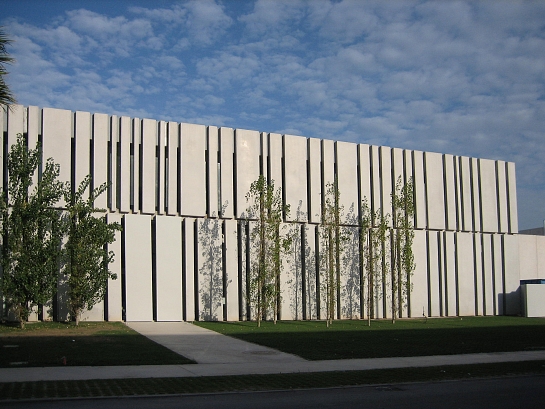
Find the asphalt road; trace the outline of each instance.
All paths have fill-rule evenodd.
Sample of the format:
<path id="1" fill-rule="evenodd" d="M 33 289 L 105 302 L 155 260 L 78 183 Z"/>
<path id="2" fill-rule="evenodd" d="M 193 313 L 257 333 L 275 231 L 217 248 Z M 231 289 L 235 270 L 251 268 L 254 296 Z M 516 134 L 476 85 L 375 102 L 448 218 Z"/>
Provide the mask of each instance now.
<path id="1" fill-rule="evenodd" d="M 0 403 L 1 408 L 44 408 L 59 409 L 76 407 L 80 409 L 95 408 L 124 408 L 138 409 L 159 408 L 163 409 L 176 408 L 192 409 L 223 408 L 235 408 L 239 409 L 252 408 L 266 409 L 271 408 L 291 409 L 318 408 L 364 408 L 368 409 L 383 408 L 402 408 L 407 409 L 436 408 L 447 409 L 462 408 L 466 409 L 489 408 L 502 409 L 506 408 L 543 409 L 545 405 L 545 376 L 526 376 L 505 378 L 391 385 L 288 391 L 171 396 L 165 397 L 114 398 L 103 399 L 9 402 Z"/>

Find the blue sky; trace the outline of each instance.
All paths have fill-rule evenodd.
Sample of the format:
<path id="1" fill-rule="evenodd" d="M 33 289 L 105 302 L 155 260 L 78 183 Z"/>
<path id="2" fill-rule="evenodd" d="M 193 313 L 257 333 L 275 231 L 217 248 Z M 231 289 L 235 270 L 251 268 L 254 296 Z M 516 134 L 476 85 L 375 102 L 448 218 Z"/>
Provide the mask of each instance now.
<path id="1" fill-rule="evenodd" d="M 516 162 L 520 229 L 542 226 L 545 215 L 545 2 L 541 1 L 321 1 L 241 1 L 62 1 L 0 0 L 0 22 L 14 41 L 9 51 L 17 60 L 6 79 L 21 104 L 250 129 L 511 161 Z"/>

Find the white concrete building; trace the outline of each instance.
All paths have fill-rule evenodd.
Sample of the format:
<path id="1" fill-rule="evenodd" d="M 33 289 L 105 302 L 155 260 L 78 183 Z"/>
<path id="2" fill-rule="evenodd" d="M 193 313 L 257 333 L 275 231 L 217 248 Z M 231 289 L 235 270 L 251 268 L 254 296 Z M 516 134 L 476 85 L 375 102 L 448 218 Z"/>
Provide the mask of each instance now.
<path id="1" fill-rule="evenodd" d="M 512 315 L 521 313 L 520 280 L 545 278 L 545 237 L 518 235 L 515 164 L 508 162 L 271 133 L 45 108 L 15 106 L 13 110 L 0 115 L 0 123 L 3 151 L 0 178 L 6 187 L 6 156 L 18 133 L 26 134 L 30 146 L 41 140 L 45 158 L 52 157 L 61 167 L 60 179 L 76 185 L 91 172 L 94 186 L 109 181 L 109 192 L 98 199 L 97 206 L 109 209 L 108 219 L 122 222 L 124 230 L 111 247 L 117 256 L 110 269 L 118 274 L 118 280 L 110 281 L 106 301 L 86 314 L 87 319 L 141 321 L 246 320 L 246 277 L 251 261 L 246 224 L 246 195 L 252 182 L 262 173 L 282 189 L 284 201 L 291 206 L 291 214 L 284 222 L 298 233 L 293 255 L 283 263 L 281 319 L 316 319 L 324 316 L 317 281 L 318 228 L 324 187 L 338 175 L 341 200 L 345 210 L 344 224 L 351 228 L 362 200 L 366 196 L 372 208 L 391 213 L 390 193 L 397 177 L 414 178 L 416 206 L 414 248 L 416 267 L 412 280 L 413 288 L 402 316 Z M 358 261 L 349 248 L 343 260 L 342 284 L 338 315 L 345 318 L 364 317 Z M 376 318 L 389 316 L 386 296 L 375 306 Z M 55 319 L 64 319 L 68 311 L 60 305 L 55 310 Z"/>

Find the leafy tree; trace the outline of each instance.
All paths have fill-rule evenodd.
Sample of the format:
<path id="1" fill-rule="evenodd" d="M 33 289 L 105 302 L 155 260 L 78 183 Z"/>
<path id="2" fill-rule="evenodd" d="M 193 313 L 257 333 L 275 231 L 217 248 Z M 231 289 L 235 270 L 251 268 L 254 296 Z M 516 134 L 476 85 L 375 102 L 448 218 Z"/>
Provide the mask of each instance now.
<path id="1" fill-rule="evenodd" d="M 249 283 L 250 302 L 255 311 L 255 318 L 259 328 L 262 319 L 266 318 L 271 311 L 275 324 L 278 316 L 281 302 L 280 283 L 281 261 L 283 255 L 289 255 L 292 237 L 283 233 L 281 227 L 284 214 L 289 214 L 289 205 L 283 204 L 280 188 L 275 190 L 273 181 L 268 182 L 261 174 L 258 179 L 252 183 L 246 198 L 250 205 L 247 212 L 257 219 L 256 227 L 252 229 L 251 238 L 254 245 L 257 260 L 252 265 Z"/>
<path id="2" fill-rule="evenodd" d="M 16 101 L 13 95 L 5 81 L 4 77 L 9 73 L 6 68 L 6 64 L 10 64 L 14 62 L 14 58 L 10 57 L 6 47 L 12 42 L 5 33 L 2 27 L 0 27 L 0 106 L 4 105 L 9 106 L 16 103 Z"/>
<path id="3" fill-rule="evenodd" d="M 117 276 L 108 269 L 108 264 L 113 261 L 114 253 L 106 249 L 106 245 L 115 242 L 115 231 L 121 230 L 121 225 L 117 223 L 108 223 L 105 217 L 96 215 L 107 211 L 103 209 L 94 208 L 94 200 L 107 190 L 108 185 L 105 183 L 91 191 L 88 198 L 83 198 L 90 185 L 91 178 L 89 174 L 81 183 L 76 192 L 65 191 L 65 198 L 68 217 L 67 240 L 65 248 L 66 252 L 66 262 L 64 270 L 69 288 L 68 293 L 68 306 L 72 317 L 78 326 L 81 315 L 85 309 L 90 310 L 96 304 L 104 299 L 109 278 L 116 280 Z"/>
<path id="4" fill-rule="evenodd" d="M 344 243 L 347 239 L 341 225 L 341 220 L 344 214 L 344 207 L 339 203 L 340 195 L 337 180 L 332 183 L 327 183 L 322 210 L 320 235 L 322 250 L 322 254 L 320 260 L 322 267 L 321 293 L 326 295 L 326 323 L 329 328 L 335 318 L 335 313 L 337 309 L 338 295 L 340 291 L 340 261 Z"/>
<path id="5" fill-rule="evenodd" d="M 2 281 L 2 289 L 6 305 L 15 315 L 22 328 L 34 306 L 44 304 L 53 298 L 57 285 L 63 233 L 63 223 L 62 212 L 54 207 L 62 196 L 66 188 L 64 183 L 58 181 L 60 167 L 50 158 L 46 161 L 42 174 L 33 190 L 31 191 L 33 176 L 42 163 L 40 144 L 33 150 L 27 148 L 27 143 L 23 135 L 19 134 L 16 142 L 11 148 L 7 161 L 8 179 L 7 192 L 2 192 L 0 213 L 3 231 L 2 266 L 3 270 Z"/>
<path id="6" fill-rule="evenodd" d="M 391 236 L 392 248 L 392 261 L 390 290 L 392 321 L 394 323 L 397 316 L 401 314 L 402 307 L 406 302 L 411 290 L 411 283 L 410 278 L 415 268 L 414 257 L 412 249 L 414 234 L 414 215 L 415 211 L 414 202 L 414 189 L 412 177 L 407 183 L 403 183 L 401 176 L 399 176 L 394 189 L 391 194 L 393 208 Z"/>

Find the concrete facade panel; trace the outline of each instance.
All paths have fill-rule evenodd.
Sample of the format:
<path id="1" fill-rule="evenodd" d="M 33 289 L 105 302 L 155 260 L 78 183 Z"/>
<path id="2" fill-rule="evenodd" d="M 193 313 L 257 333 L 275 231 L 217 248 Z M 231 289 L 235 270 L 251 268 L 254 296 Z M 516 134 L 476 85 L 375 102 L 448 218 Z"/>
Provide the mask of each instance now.
<path id="1" fill-rule="evenodd" d="M 182 223 L 182 268 L 183 306 L 183 315 L 185 321 L 193 321 L 197 318 L 196 311 L 196 284 L 195 279 L 196 261 L 196 244 L 195 219 L 191 218 L 185 218 Z"/>
<path id="2" fill-rule="evenodd" d="M 545 317 L 545 304 L 542 302 L 545 298 L 545 285 L 535 284 L 525 284 L 521 286 L 522 299 L 523 303 L 523 316 L 528 317 Z"/>
<path id="3" fill-rule="evenodd" d="M 357 164 L 358 154 L 357 150 L 358 145 L 350 143 L 336 141 L 336 158 L 338 177 L 338 181 L 340 197 L 340 204 L 344 209 L 344 217 L 341 221 L 342 224 L 358 225 L 359 204 L 358 193 L 358 162 Z"/>
<path id="4" fill-rule="evenodd" d="M 545 236 L 536 236 L 536 246 L 537 266 L 537 270 L 534 278 L 545 279 Z"/>
<path id="5" fill-rule="evenodd" d="M 126 315 L 126 321 L 153 321 L 153 313 L 152 276 L 152 252 L 151 229 L 151 216 L 126 214 L 124 217 L 125 255 L 125 281 L 126 303 L 125 307 Z"/>
<path id="6" fill-rule="evenodd" d="M 280 189 L 285 194 L 283 191 L 283 179 L 282 175 L 283 169 L 283 139 L 282 135 L 275 133 L 271 133 L 267 135 L 268 145 L 268 154 L 267 175 L 269 182 L 274 181 L 275 190 Z M 295 210 L 292 206 L 291 212 L 293 213 Z"/>
<path id="7" fill-rule="evenodd" d="M 87 176 L 91 174 L 90 153 L 91 132 L 92 126 L 90 113 L 84 112 L 75 112 L 74 117 L 74 122 L 75 130 L 74 134 L 75 150 L 75 164 L 71 165 L 75 167 L 75 179 L 73 182 L 73 189 L 77 190 L 80 184 L 85 178 Z M 87 189 L 86 196 L 88 197 L 89 192 Z"/>
<path id="8" fill-rule="evenodd" d="M 427 152 L 424 154 L 425 166 L 426 190 L 427 206 L 428 228 L 431 229 L 445 229 L 445 204 L 444 200 L 445 196 L 444 175 L 442 155 L 437 153 L 431 153 Z"/>
<path id="9" fill-rule="evenodd" d="M 414 185 L 415 195 L 415 228 L 427 228 L 427 221 L 426 188 L 424 172 L 424 159 L 423 152 L 414 150 L 412 156 L 413 160 L 412 164 L 413 168 Z"/>
<path id="10" fill-rule="evenodd" d="M 475 304 L 476 306 L 475 315 L 484 315 L 483 307 L 484 303 L 484 295 L 483 272 L 483 255 L 482 234 L 477 233 L 473 235 L 474 237 L 474 263 L 475 297 Z"/>
<path id="11" fill-rule="evenodd" d="M 282 320 L 299 320 L 303 319 L 303 274 L 302 247 L 302 225 L 297 223 L 295 224 L 282 224 L 281 227 L 283 234 L 290 234 L 292 238 L 291 253 L 289 256 L 284 256 L 282 260 L 282 268 L 280 281 L 281 299 L 281 313 L 280 315 Z"/>
<path id="12" fill-rule="evenodd" d="M 537 241 L 537 236 L 525 235 L 519 235 L 518 238 L 519 248 L 518 248 L 520 264 L 520 280 L 535 279 L 538 272 Z"/>
<path id="13" fill-rule="evenodd" d="M 428 312 L 429 316 L 441 316 L 441 287 L 440 276 L 442 272 L 440 246 L 441 241 L 439 237 L 439 233 L 431 231 L 427 233 L 428 235 L 428 285 L 429 307 Z"/>
<path id="14" fill-rule="evenodd" d="M 370 151 L 370 146 L 366 144 L 358 144 L 359 156 L 360 184 L 360 201 L 359 206 L 361 206 L 363 200 L 367 200 L 367 205 L 371 208 L 372 189 L 371 182 L 371 174 Z"/>
<path id="15" fill-rule="evenodd" d="M 394 187 L 392 184 L 392 171 L 391 152 L 391 148 L 381 146 L 379 150 L 380 158 L 380 173 L 381 181 L 382 209 L 383 215 L 392 214 L 392 205 L 391 194 Z M 392 221 L 390 216 L 389 222 L 389 226 L 392 226 Z"/>
<path id="16" fill-rule="evenodd" d="M 423 230 L 416 230 L 414 233 L 413 250 L 415 266 L 415 269 L 411 278 L 411 284 L 412 290 L 410 296 L 410 317 L 416 317 L 429 316 L 428 305 L 428 289 L 427 266 L 427 250 L 426 237 L 427 233 Z"/>
<path id="17" fill-rule="evenodd" d="M 346 227 L 344 232 L 347 240 L 344 244 L 344 249 L 341 262 L 340 296 L 340 306 L 341 318 L 348 319 L 359 319 L 361 316 L 361 296 L 360 291 L 361 287 L 359 255 L 359 229 L 356 227 Z"/>
<path id="18" fill-rule="evenodd" d="M 308 142 L 309 179 L 308 184 L 309 193 L 308 191 L 309 199 L 308 203 L 309 211 L 309 221 L 312 223 L 319 223 L 321 219 L 321 202 L 322 191 L 321 168 L 321 143 L 319 139 L 309 137 Z"/>
<path id="19" fill-rule="evenodd" d="M 13 105 L 12 109 L 8 110 L 7 115 L 7 140 L 8 152 L 12 145 L 16 143 L 17 139 L 17 135 L 25 133 L 26 129 L 25 122 L 25 108 L 20 105 Z M 66 115 L 69 111 L 49 109 L 44 109 L 48 116 L 55 115 Z M 48 120 L 47 124 L 50 131 L 52 124 L 53 126 L 52 122 Z M 64 121 L 60 124 L 61 126 L 65 125 Z M 52 156 L 47 156 L 46 159 Z M 55 112 L 60 111 L 62 112 Z"/>
<path id="20" fill-rule="evenodd" d="M 473 226 L 473 230 L 479 232 L 483 232 L 482 224 L 482 220 L 480 211 L 481 207 L 480 200 L 481 195 L 480 190 L 479 163 L 478 159 L 472 158 L 470 160 L 470 166 L 472 193 L 472 204 Z"/>
<path id="21" fill-rule="evenodd" d="M 198 289 L 198 299 L 196 304 L 199 308 L 197 313 L 199 321 L 214 321 L 223 320 L 223 291 L 224 287 L 223 278 L 223 268 L 222 264 L 223 256 L 222 227 L 221 222 L 217 219 L 204 218 L 206 219 L 196 219 L 197 229 L 197 236 L 198 249 L 197 253 L 198 261 L 198 270 L 196 273 Z"/>
<path id="22" fill-rule="evenodd" d="M 232 128 L 221 127 L 219 131 L 220 169 L 220 200 L 223 218 L 234 218 L 234 172 L 234 132 Z"/>
<path id="23" fill-rule="evenodd" d="M 92 119 L 93 123 L 92 127 L 93 151 L 93 162 L 92 167 L 93 171 L 92 178 L 92 187 L 96 188 L 108 182 L 108 145 L 110 129 L 109 116 L 105 114 L 94 114 Z M 95 206 L 103 209 L 107 208 L 107 195 L 102 193 L 95 201 Z"/>
<path id="24" fill-rule="evenodd" d="M 143 118 L 141 133 L 141 176 L 141 202 L 142 206 L 140 212 L 153 215 L 156 211 L 157 185 L 157 166 L 156 157 L 157 141 L 158 137 L 157 132 L 157 121 Z"/>
<path id="25" fill-rule="evenodd" d="M 252 131 L 236 129 L 235 133 L 236 177 L 235 181 L 236 203 L 236 212 L 235 214 L 237 218 L 247 218 L 247 214 L 248 204 L 246 200 L 246 196 L 250 189 L 251 184 L 259 178 L 260 172 L 260 163 L 261 141 L 260 134 L 256 131 Z"/>
<path id="26" fill-rule="evenodd" d="M 184 216 L 205 216 L 206 212 L 206 169 L 205 164 L 206 142 L 206 127 L 202 125 L 198 125 L 182 123 L 180 141 L 181 139 L 181 214 Z"/>
<path id="27" fill-rule="evenodd" d="M 72 127 L 72 113 L 67 110 L 44 108 L 42 111 L 42 127 L 43 149 L 43 159 L 54 158 L 55 163 L 60 165 L 59 181 L 71 181 L 71 151 Z M 10 139 L 10 122 L 8 122 L 8 144 Z M 59 205 L 64 207 L 64 199 L 60 199 Z M 97 200 L 96 207 L 105 207 Z"/>
<path id="28" fill-rule="evenodd" d="M 490 160 L 479 159 L 480 178 L 481 206 L 482 228 L 483 232 L 498 232 L 497 194 L 496 189 L 496 167 L 494 161 Z"/>
<path id="29" fill-rule="evenodd" d="M 290 214 L 286 221 L 295 221 L 306 222 L 308 218 L 307 193 L 307 139 L 299 136 L 284 135 L 283 140 L 284 174 L 284 192 L 285 204 L 290 206 Z"/>
<path id="30" fill-rule="evenodd" d="M 121 246 L 123 233 L 120 231 L 115 231 L 115 241 L 107 246 L 108 250 L 114 252 L 114 257 L 113 262 L 108 265 L 109 270 L 117 276 L 116 280 L 110 279 L 108 280 L 108 284 L 106 298 L 107 302 L 106 303 L 105 319 L 108 321 L 123 321 L 122 288 L 122 250 Z M 109 213 L 107 216 L 108 223 L 116 222 L 121 224 L 122 220 L 122 215 Z"/>
<path id="31" fill-rule="evenodd" d="M 475 315 L 475 288 L 474 265 L 474 252 L 473 233 L 456 233 L 456 258 L 457 262 L 458 292 L 458 314 L 461 316 L 468 316 Z"/>
<path id="32" fill-rule="evenodd" d="M 238 235 L 237 222 L 234 220 L 224 220 L 224 251 L 223 256 L 224 260 L 225 290 L 227 308 L 226 309 L 226 317 L 227 321 L 239 321 L 239 291 L 238 268 L 238 240 L 237 233 Z"/>
<path id="33" fill-rule="evenodd" d="M 131 119 L 128 117 L 120 117 L 119 120 L 119 172 L 120 170 L 119 181 L 118 207 L 121 213 L 128 213 L 131 209 L 131 158 L 131 148 L 132 130 Z"/>
<path id="34" fill-rule="evenodd" d="M 461 212 L 462 228 L 463 231 L 473 231 L 473 213 L 472 198 L 473 194 L 471 181 L 472 183 L 471 165 L 470 167 L 471 160 L 467 157 L 459 157 L 459 166 L 460 172 L 459 177 L 461 186 L 460 189 Z"/>
<path id="35" fill-rule="evenodd" d="M 157 214 L 161 215 L 166 213 L 166 191 L 167 173 L 166 165 L 167 129 L 167 123 L 163 121 L 159 121 L 157 124 L 157 136 L 156 159 L 157 163 L 156 168 L 157 173 L 156 178 L 156 187 L 157 191 L 156 196 L 156 210 Z"/>
<path id="36" fill-rule="evenodd" d="M 218 217 L 219 213 L 218 213 L 221 208 L 220 204 L 218 208 L 218 201 L 219 197 L 218 192 L 218 152 L 219 148 L 218 143 L 218 128 L 210 125 L 207 130 L 207 152 L 208 172 L 207 170 L 208 179 L 207 183 L 208 187 L 207 198 L 208 208 L 207 217 Z"/>
<path id="37" fill-rule="evenodd" d="M 512 162 L 507 162 L 507 173 L 506 177 L 508 182 L 507 195 L 508 193 L 508 201 L 509 233 L 513 234 L 518 233 L 518 219 L 517 202 L 516 181 L 516 177 L 515 164 Z"/>
<path id="38" fill-rule="evenodd" d="M 456 284 L 457 280 L 456 273 L 455 233 L 448 231 L 443 233 L 444 247 L 443 246 L 444 254 L 444 276 L 445 298 L 444 302 L 445 308 L 445 316 L 457 316 L 457 291 Z"/>
<path id="39" fill-rule="evenodd" d="M 167 150 L 168 158 L 165 173 L 166 171 L 167 182 L 166 197 L 165 197 L 168 215 L 178 215 L 178 187 L 179 183 L 178 179 L 179 139 L 179 127 L 177 123 L 173 122 L 168 122 L 166 132 L 167 130 Z"/>
<path id="40" fill-rule="evenodd" d="M 305 232 L 304 236 L 305 240 L 304 245 L 304 259 L 305 263 L 304 268 L 304 276 L 305 290 L 304 294 L 305 306 L 305 313 L 304 319 L 317 319 L 318 310 L 317 306 L 318 300 L 317 296 L 318 292 L 317 272 L 319 271 L 318 260 L 316 250 L 316 225 L 304 225 Z"/>
<path id="41" fill-rule="evenodd" d="M 484 296 L 483 311 L 483 315 L 494 315 L 494 302 L 495 298 L 494 289 L 494 274 L 495 276 L 493 261 L 493 256 L 492 235 L 486 234 L 482 234 L 483 242 L 483 290 Z"/>
<path id="42" fill-rule="evenodd" d="M 519 239 L 526 236 L 502 235 L 504 252 L 503 253 L 504 276 L 505 308 L 505 315 L 513 315 L 520 314 L 520 290 L 519 292 L 521 264 L 519 257 Z"/>
<path id="43" fill-rule="evenodd" d="M 181 222 L 180 218 L 157 215 L 155 219 L 155 255 L 156 293 L 155 297 L 156 301 L 156 321 L 183 321 L 182 296 L 182 249 Z"/>
<path id="44" fill-rule="evenodd" d="M 493 259 L 493 273 L 494 303 L 494 315 L 504 315 L 504 307 L 503 268 L 503 258 L 502 235 L 494 234 L 492 237 Z"/>
<path id="45" fill-rule="evenodd" d="M 446 229 L 449 230 L 454 231 L 458 229 L 457 222 L 457 214 L 456 191 L 456 183 L 454 167 L 455 165 L 455 159 L 453 155 L 443 155 L 444 165 L 445 188 L 446 208 Z"/>
<path id="46" fill-rule="evenodd" d="M 506 168 L 507 164 L 503 161 L 496 161 L 497 190 L 497 202 L 499 206 L 498 212 L 499 214 L 499 227 L 498 231 L 502 233 L 508 233 L 509 231 L 508 209 L 507 190 Z"/>

